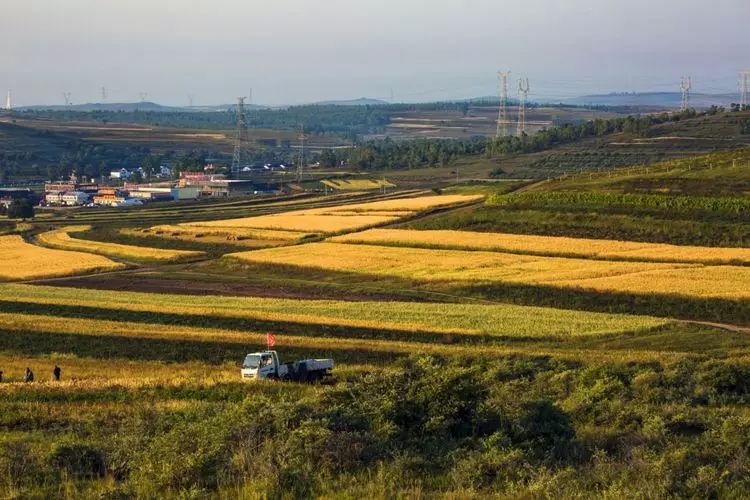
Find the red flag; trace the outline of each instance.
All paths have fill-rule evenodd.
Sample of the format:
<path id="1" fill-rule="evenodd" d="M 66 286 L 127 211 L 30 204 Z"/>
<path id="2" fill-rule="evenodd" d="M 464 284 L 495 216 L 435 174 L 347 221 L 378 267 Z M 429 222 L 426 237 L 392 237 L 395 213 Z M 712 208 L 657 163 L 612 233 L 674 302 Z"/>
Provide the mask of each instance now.
<path id="1" fill-rule="evenodd" d="M 270 332 L 266 334 L 267 341 L 267 345 L 269 349 L 275 347 L 276 343 L 275 336 L 271 333 Z"/>

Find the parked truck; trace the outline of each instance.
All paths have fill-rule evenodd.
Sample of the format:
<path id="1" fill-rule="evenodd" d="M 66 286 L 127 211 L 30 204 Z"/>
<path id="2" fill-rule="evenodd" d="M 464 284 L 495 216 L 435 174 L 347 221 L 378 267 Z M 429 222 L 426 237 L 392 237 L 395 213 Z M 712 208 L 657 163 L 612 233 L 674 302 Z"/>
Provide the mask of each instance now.
<path id="1" fill-rule="evenodd" d="M 246 379 L 269 379 L 305 382 L 315 382 L 331 375 L 335 362 L 331 359 L 305 359 L 281 364 L 276 351 L 265 351 L 247 354 L 241 368 L 241 378 Z"/>

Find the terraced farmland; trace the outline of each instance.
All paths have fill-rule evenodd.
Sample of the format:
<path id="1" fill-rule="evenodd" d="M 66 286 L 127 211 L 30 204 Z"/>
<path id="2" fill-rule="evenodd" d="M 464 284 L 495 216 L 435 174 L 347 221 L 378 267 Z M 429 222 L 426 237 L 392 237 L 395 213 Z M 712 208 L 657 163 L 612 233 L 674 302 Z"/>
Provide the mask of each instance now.
<path id="1" fill-rule="evenodd" d="M 649 262 L 674 262 L 745 265 L 750 264 L 750 248 L 725 248 L 690 246 L 644 243 L 624 241 L 526 235 L 447 230 L 433 230 L 371 229 L 363 232 L 352 233 L 331 238 L 331 242 L 402 246 L 409 247 L 453 249 L 460 250 L 482 250 L 533 255 L 582 257 L 606 260 L 628 260 Z"/>
<path id="2" fill-rule="evenodd" d="M 170 250 L 147 247 L 128 245 L 81 239 L 70 234 L 89 230 L 91 226 L 67 226 L 60 229 L 46 232 L 38 236 L 38 241 L 46 246 L 58 249 L 79 251 L 138 261 L 175 261 L 200 257 L 203 253 L 198 251 Z"/>
<path id="3" fill-rule="evenodd" d="M 444 196 L 429 196 L 388 200 L 357 204 L 346 204 L 333 207 L 307 209 L 266 216 L 221 220 L 196 224 L 201 227 L 212 228 L 247 228 L 309 232 L 334 233 L 357 230 L 396 221 L 401 217 L 415 214 L 423 211 L 468 203 L 480 200 L 482 196 L 462 195 L 448 195 Z"/>
<path id="4" fill-rule="evenodd" d="M 85 272 L 116 269 L 124 266 L 101 256 L 78 252 L 49 249 L 30 244 L 17 235 L 0 236 L 0 279 L 14 280 L 61 276 Z"/>
<path id="5" fill-rule="evenodd" d="M 502 282 L 597 290 L 603 292 L 626 292 L 737 299 L 750 299 L 750 269 L 746 267 L 722 266 L 702 266 L 689 264 L 609 261 L 519 255 L 494 252 L 392 247 L 377 247 L 336 243 L 312 243 L 307 245 L 231 254 L 226 257 L 250 262 L 318 268 L 327 270 L 391 276 L 424 281 L 452 281 L 482 283 Z"/>

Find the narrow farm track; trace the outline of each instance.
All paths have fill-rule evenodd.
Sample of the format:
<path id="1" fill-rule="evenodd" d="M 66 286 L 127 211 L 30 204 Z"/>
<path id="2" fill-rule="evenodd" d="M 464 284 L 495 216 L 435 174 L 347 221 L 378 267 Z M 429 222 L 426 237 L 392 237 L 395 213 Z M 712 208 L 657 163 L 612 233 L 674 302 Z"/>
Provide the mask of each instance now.
<path id="1" fill-rule="evenodd" d="M 708 326 L 725 330 L 736 333 L 750 334 L 750 327 L 737 325 L 725 323 L 702 321 L 684 320 L 680 320 L 684 323 L 702 325 Z"/>

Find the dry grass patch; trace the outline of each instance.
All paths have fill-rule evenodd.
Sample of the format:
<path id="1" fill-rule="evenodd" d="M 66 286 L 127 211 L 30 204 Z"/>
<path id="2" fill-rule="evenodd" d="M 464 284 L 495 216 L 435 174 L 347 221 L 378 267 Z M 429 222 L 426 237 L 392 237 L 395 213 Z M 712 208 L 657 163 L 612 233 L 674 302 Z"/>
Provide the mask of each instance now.
<path id="1" fill-rule="evenodd" d="M 118 269 L 125 266 L 114 262 L 102 256 L 79 252 L 60 250 L 41 247 L 26 242 L 19 235 L 0 236 L 0 278 L 14 280 L 61 276 L 93 271 Z"/>

